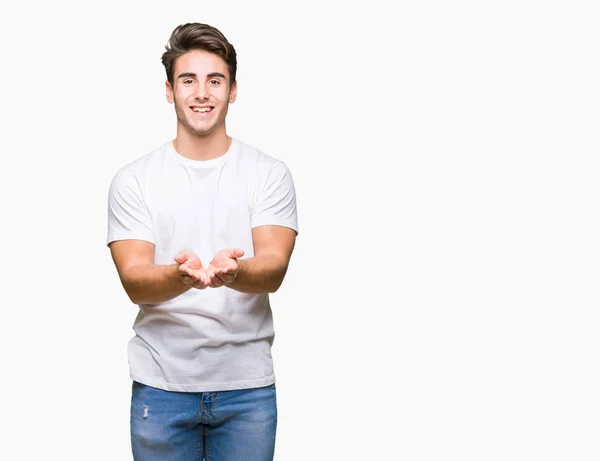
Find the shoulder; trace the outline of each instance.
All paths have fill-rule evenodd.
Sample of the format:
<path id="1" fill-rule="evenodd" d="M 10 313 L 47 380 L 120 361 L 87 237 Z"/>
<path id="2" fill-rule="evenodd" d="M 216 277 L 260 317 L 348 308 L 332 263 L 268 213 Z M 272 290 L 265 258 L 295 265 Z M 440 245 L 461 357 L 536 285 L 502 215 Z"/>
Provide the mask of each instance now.
<path id="1" fill-rule="evenodd" d="M 274 170 L 287 170 L 287 167 L 281 159 L 273 155 L 267 153 L 256 147 L 236 139 L 238 146 L 238 156 L 240 165 L 245 169 L 247 168 L 255 171 L 261 176 L 266 176 Z"/>
<path id="2" fill-rule="evenodd" d="M 144 178 L 156 171 L 160 171 L 161 164 L 162 164 L 166 155 L 166 149 L 167 143 L 165 143 L 151 152 L 137 158 L 118 169 L 114 175 L 111 184 L 111 188 L 137 182 L 143 182 Z"/>

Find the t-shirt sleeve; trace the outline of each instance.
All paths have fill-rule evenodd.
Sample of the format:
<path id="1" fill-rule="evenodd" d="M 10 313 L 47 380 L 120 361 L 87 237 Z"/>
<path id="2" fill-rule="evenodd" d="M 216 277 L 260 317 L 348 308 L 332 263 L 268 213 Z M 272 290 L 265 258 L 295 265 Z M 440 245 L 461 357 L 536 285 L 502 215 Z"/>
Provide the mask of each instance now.
<path id="1" fill-rule="evenodd" d="M 121 170 L 114 177 L 109 188 L 108 201 L 108 223 L 107 244 L 117 240 L 125 240 L 129 239 L 144 240 L 155 244 L 154 234 L 152 230 L 152 224 L 151 215 L 144 201 L 138 178 L 129 171 Z"/>
<path id="2" fill-rule="evenodd" d="M 252 228 L 263 225 L 277 225 L 291 228 L 298 233 L 298 223 L 295 188 L 292 176 L 287 166 L 282 162 L 278 162 L 271 170 L 267 176 L 265 181 L 260 190 L 252 214 Z"/>

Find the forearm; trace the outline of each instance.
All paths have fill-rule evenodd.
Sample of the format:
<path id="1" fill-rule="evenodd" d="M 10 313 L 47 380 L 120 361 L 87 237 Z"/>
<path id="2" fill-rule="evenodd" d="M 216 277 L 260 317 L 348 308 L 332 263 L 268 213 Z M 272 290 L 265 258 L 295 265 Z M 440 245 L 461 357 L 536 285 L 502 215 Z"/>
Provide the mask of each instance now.
<path id="1" fill-rule="evenodd" d="M 138 304 L 155 304 L 167 301 L 176 297 L 189 290 L 191 286 L 183 283 L 177 275 L 177 264 L 169 265 L 140 264 L 128 268 L 126 272 L 121 275 L 121 281 L 126 292 L 133 303 Z"/>
<path id="2" fill-rule="evenodd" d="M 261 255 L 253 257 L 238 260 L 239 270 L 235 279 L 232 283 L 228 284 L 229 287 L 238 291 L 249 293 L 273 293 L 280 287 L 287 271 L 288 262 L 275 255 Z"/>

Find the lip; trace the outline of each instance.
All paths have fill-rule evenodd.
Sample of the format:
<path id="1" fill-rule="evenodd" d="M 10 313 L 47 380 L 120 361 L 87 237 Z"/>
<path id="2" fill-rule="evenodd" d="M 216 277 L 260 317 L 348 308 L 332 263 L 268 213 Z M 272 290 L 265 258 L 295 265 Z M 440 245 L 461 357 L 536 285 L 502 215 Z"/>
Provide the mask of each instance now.
<path id="1" fill-rule="evenodd" d="M 215 110 L 214 106 L 190 106 L 190 112 L 192 113 L 192 117 L 197 118 L 207 118 L 212 117 L 212 115 Z M 208 112 L 194 112 L 193 107 L 199 107 L 197 108 L 208 107 L 212 107 L 212 110 Z"/>
<path id="2" fill-rule="evenodd" d="M 199 117 L 207 117 L 211 115 L 215 108 L 215 106 L 207 105 L 192 105 L 194 106 L 189 106 L 189 108 L 194 116 Z M 209 108 L 212 109 L 208 112 L 195 112 L 193 109 L 195 108 L 201 109 L 204 108 Z"/>

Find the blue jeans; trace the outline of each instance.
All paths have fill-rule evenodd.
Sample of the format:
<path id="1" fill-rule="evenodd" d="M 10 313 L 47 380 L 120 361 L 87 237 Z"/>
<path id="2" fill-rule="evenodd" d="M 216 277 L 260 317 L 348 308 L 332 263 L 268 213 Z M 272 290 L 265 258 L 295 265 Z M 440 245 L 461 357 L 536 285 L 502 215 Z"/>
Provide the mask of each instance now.
<path id="1" fill-rule="evenodd" d="M 140 461 L 273 461 L 277 419 L 276 393 L 275 384 L 266 387 L 240 390 L 211 392 L 174 392 L 157 389 L 134 381 L 132 389 L 131 410 L 131 440 L 134 459 Z"/>

